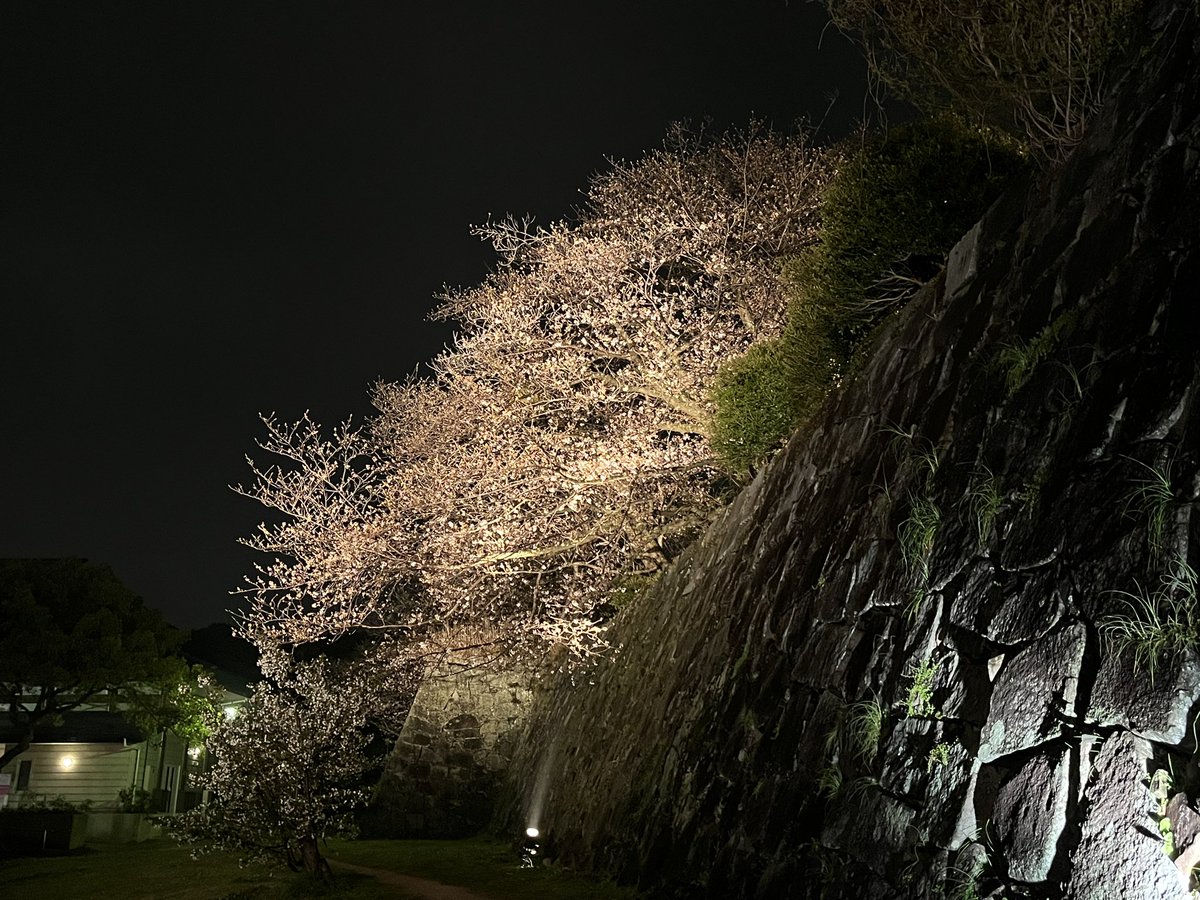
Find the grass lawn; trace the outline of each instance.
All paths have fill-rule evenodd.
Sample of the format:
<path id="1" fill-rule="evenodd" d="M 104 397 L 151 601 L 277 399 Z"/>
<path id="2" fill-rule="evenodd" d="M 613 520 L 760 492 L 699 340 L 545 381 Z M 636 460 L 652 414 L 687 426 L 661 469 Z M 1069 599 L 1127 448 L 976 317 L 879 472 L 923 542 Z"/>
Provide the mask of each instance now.
<path id="1" fill-rule="evenodd" d="M 595 881 L 576 873 L 556 867 L 521 868 L 518 857 L 510 845 L 493 839 L 478 837 L 464 840 L 361 840 L 331 840 L 325 854 L 332 860 L 383 869 L 465 887 L 501 900 L 529 900 L 534 897 L 549 900 L 632 900 L 636 896 L 633 890 Z"/>
<path id="2" fill-rule="evenodd" d="M 396 893 L 365 876 L 339 872 L 334 887 L 327 889 L 304 876 L 258 864 L 240 868 L 235 854 L 213 853 L 192 861 L 189 849 L 165 839 L 117 846 L 99 846 L 63 855 L 0 860 L 0 896 L 17 900 L 216 900 L 299 900 L 311 897 L 336 898 L 396 898 Z"/>
<path id="3" fill-rule="evenodd" d="M 17 900 L 236 900 L 306 900 L 310 898 L 381 900 L 402 897 L 395 887 L 379 884 L 370 876 L 335 870 L 335 883 L 327 888 L 307 877 L 258 863 L 240 867 L 236 853 L 212 853 L 193 861 L 189 849 L 166 839 L 126 845 L 101 845 L 62 855 L 0 860 L 0 896 Z M 329 859 L 396 872 L 468 888 L 499 900 L 633 900 L 635 893 L 556 867 L 520 868 L 517 855 L 509 845 L 485 837 L 465 840 L 421 841 L 333 841 L 323 849 Z"/>

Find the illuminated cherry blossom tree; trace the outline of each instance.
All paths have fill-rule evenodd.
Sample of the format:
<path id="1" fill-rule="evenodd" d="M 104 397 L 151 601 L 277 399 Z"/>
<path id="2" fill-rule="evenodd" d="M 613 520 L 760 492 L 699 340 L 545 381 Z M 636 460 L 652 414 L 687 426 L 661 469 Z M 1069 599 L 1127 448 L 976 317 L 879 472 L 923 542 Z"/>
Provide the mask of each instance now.
<path id="1" fill-rule="evenodd" d="M 663 149 L 594 179 L 580 222 L 538 229 L 510 219 L 478 229 L 498 252 L 498 267 L 480 287 L 447 293 L 438 314 L 460 326 L 455 343 L 431 362 L 432 376 L 375 387 L 378 415 L 363 428 L 342 427 L 328 438 L 308 419 L 290 425 L 267 417 L 263 447 L 277 462 L 254 468 L 255 482 L 243 491 L 283 515 L 247 542 L 271 557 L 246 589 L 252 604 L 242 630 L 264 648 L 363 628 L 387 628 L 402 637 L 413 661 L 480 639 L 510 650 L 559 643 L 580 655 L 601 647 L 605 597 L 620 580 L 658 571 L 708 524 L 729 489 L 728 478 L 713 462 L 709 436 L 711 385 L 722 362 L 782 330 L 787 299 L 777 273 L 781 262 L 814 241 L 818 195 L 838 160 L 811 147 L 803 135 L 783 138 L 756 127 L 714 139 L 678 130 Z"/>
<path id="2" fill-rule="evenodd" d="M 377 648 L 367 663 L 361 658 L 348 662 L 322 656 L 301 663 L 278 651 L 265 654 L 260 663 L 265 676 L 233 718 L 213 715 L 206 747 L 216 762 L 199 782 L 214 793 L 208 803 L 179 817 L 171 826 L 177 837 L 204 850 L 220 848 L 277 859 L 293 869 L 327 879 L 330 867 L 320 854 L 319 842 L 329 836 L 354 833 L 354 813 L 367 799 L 372 776 L 380 761 L 379 734 L 397 733 L 416 686 L 412 672 L 383 648 Z"/>

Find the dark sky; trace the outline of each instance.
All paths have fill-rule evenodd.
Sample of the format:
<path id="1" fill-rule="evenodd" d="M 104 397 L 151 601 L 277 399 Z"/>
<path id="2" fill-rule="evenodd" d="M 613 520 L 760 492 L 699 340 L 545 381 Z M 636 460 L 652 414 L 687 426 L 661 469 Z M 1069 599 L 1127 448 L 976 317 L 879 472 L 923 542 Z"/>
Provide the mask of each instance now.
<path id="1" fill-rule="evenodd" d="M 293 419 L 308 410 L 323 424 L 370 413 L 369 386 L 378 379 L 399 380 L 442 347 L 448 333 L 424 320 L 443 284 L 477 284 L 491 259 L 468 229 L 491 214 L 532 212 L 542 224 L 570 215 L 589 179 L 610 158 L 630 159 L 660 144 L 669 122 L 708 116 L 718 126 L 745 125 L 752 113 L 786 129 L 796 118 L 825 116 L 827 134 L 840 137 L 864 110 L 863 63 L 816 4 L 793 0 L 686 2 L 288 2 L 0 0 L 0 383 L 4 401 L 0 449 L 0 556 L 81 556 L 113 566 L 126 583 L 180 626 L 221 620 L 252 557 L 235 543 L 261 519 L 260 508 L 227 488 L 248 478 L 243 458 L 260 432 L 259 411 Z"/>

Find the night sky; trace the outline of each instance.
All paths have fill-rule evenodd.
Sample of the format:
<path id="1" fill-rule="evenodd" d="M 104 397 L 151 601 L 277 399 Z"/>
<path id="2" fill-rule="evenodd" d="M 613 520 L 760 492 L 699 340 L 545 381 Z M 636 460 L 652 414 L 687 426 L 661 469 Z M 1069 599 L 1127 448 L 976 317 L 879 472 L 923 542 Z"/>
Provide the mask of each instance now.
<path id="1" fill-rule="evenodd" d="M 261 508 L 227 488 L 249 478 L 244 458 L 261 432 L 259 411 L 294 419 L 308 410 L 325 425 L 370 414 L 369 389 L 376 380 L 400 380 L 437 352 L 450 334 L 425 318 L 443 286 L 478 284 L 492 259 L 469 229 L 492 214 L 532 213 L 542 225 L 571 215 L 591 173 L 659 145 L 671 121 L 709 117 L 717 127 L 746 124 L 753 114 L 784 130 L 800 117 L 823 121 L 826 136 L 842 136 L 865 111 L 863 63 L 816 4 L 793 0 L 602 3 L 215 2 L 211 0 L 49 2 L 0 0 L 0 383 L 2 390 L 0 556 L 79 556 L 112 566 L 124 581 L 177 624 L 189 628 L 224 618 L 252 555 L 235 543 L 262 519 Z"/>

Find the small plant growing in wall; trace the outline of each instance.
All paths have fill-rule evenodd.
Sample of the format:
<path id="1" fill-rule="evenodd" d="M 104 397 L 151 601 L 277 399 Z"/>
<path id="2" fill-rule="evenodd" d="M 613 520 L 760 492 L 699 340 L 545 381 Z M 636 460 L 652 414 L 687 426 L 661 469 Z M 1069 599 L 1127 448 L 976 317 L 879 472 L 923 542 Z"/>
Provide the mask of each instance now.
<path id="1" fill-rule="evenodd" d="M 875 697 L 857 702 L 850 707 L 847 728 L 847 734 L 852 753 L 866 765 L 870 765 L 876 757 L 885 713 L 883 706 Z"/>
<path id="2" fill-rule="evenodd" d="M 1085 392 L 1083 378 L 1086 372 L 1094 363 L 1090 363 L 1081 370 L 1071 362 L 1057 362 L 1056 364 L 1066 376 L 1071 386 L 1070 395 L 1062 395 L 1064 400 L 1075 401 L 1082 399 Z"/>
<path id="3" fill-rule="evenodd" d="M 1135 592 L 1113 591 L 1122 598 L 1122 611 L 1102 617 L 1097 624 L 1113 652 L 1119 654 L 1132 653 L 1135 668 L 1144 669 L 1153 683 L 1159 665 L 1176 657 L 1187 649 L 1200 646 L 1200 611 L 1197 594 L 1197 573 L 1180 554 L 1173 559 L 1166 574 L 1161 577 L 1159 589 L 1151 594 L 1139 586 Z"/>
<path id="4" fill-rule="evenodd" d="M 949 754 L 951 746 L 949 742 L 943 741 L 934 745 L 929 752 L 927 759 L 927 772 L 932 773 L 935 767 L 943 767 L 949 765 Z"/>
<path id="5" fill-rule="evenodd" d="M 1163 851 L 1170 858 L 1174 859 L 1176 852 L 1173 828 L 1171 820 L 1167 815 L 1167 807 L 1173 784 L 1171 776 L 1166 770 L 1159 768 L 1154 771 L 1150 779 L 1149 789 L 1156 802 L 1157 807 L 1156 816 L 1159 832 L 1163 840 Z"/>
<path id="6" fill-rule="evenodd" d="M 908 592 L 908 600 L 905 610 L 905 617 L 910 621 L 915 619 L 926 599 L 930 572 L 930 558 L 940 523 L 940 510 L 929 494 L 925 491 L 912 497 L 909 514 L 898 530 L 901 554 L 909 577 L 913 583 Z"/>
<path id="7" fill-rule="evenodd" d="M 948 870 L 950 884 L 945 894 L 948 900 L 982 900 L 983 894 L 981 890 L 980 883 L 989 864 L 989 860 L 986 851 L 981 848 L 979 852 L 971 857 L 964 865 L 953 867 Z"/>
<path id="8" fill-rule="evenodd" d="M 840 769 L 835 763 L 830 763 L 823 767 L 818 775 L 817 786 L 818 793 L 832 799 L 842 791 L 843 777 Z"/>
<path id="9" fill-rule="evenodd" d="M 927 581 L 929 573 L 929 555 L 932 550 L 940 522 L 940 511 L 936 504 L 927 493 L 921 492 L 912 497 L 908 516 L 901 524 L 898 534 L 902 556 L 910 576 L 921 583 Z"/>
<path id="10" fill-rule="evenodd" d="M 1009 898 L 1009 894 L 984 887 L 984 880 L 995 881 L 988 875 L 994 871 L 993 856 L 997 854 L 989 835 L 990 821 L 984 823 L 954 854 L 954 862 L 946 870 L 946 880 L 942 895 L 949 900 L 981 900 L 984 896 Z"/>
<path id="11" fill-rule="evenodd" d="M 966 501 L 974 527 L 978 546 L 982 547 L 987 544 L 993 535 L 996 519 L 1003 503 L 1003 495 L 1001 489 L 1001 479 L 992 473 L 988 467 L 981 465 L 976 471 L 969 486 Z"/>
<path id="12" fill-rule="evenodd" d="M 929 717 L 938 715 L 933 702 L 933 683 L 939 664 L 931 658 L 926 658 L 907 673 L 908 677 L 912 679 L 908 689 L 905 705 L 906 717 Z"/>
<path id="13" fill-rule="evenodd" d="M 842 795 L 846 804 L 850 805 L 861 804 L 869 798 L 873 792 L 879 789 L 880 783 L 878 779 L 872 776 L 859 776 L 844 785 Z"/>
<path id="14" fill-rule="evenodd" d="M 844 877 L 847 861 L 843 859 L 837 851 L 822 844 L 816 839 L 812 839 L 805 847 L 806 854 L 821 884 L 830 885 L 840 882 Z"/>
<path id="15" fill-rule="evenodd" d="M 1029 477 L 1022 487 L 1013 494 L 1014 500 L 1021 504 L 1020 511 L 1031 519 L 1037 515 L 1042 503 L 1042 498 L 1050 473 L 1050 465 L 1044 461 Z"/>
<path id="16" fill-rule="evenodd" d="M 1127 498 L 1126 505 L 1127 514 L 1136 510 L 1136 514 L 1145 520 L 1149 547 L 1155 556 L 1161 555 L 1165 546 L 1166 531 L 1174 498 L 1174 491 L 1172 486 L 1171 461 L 1169 457 L 1160 465 L 1152 466 L 1130 457 L 1126 457 L 1146 470 L 1146 476 L 1135 481 L 1136 487 Z"/>
<path id="17" fill-rule="evenodd" d="M 910 619 L 916 615 L 925 599 L 930 573 L 930 559 L 941 520 L 941 511 L 933 497 L 933 482 L 939 468 L 940 460 L 937 450 L 932 446 L 924 450 L 912 449 L 908 459 L 915 467 L 920 486 L 908 492 L 908 515 L 897 528 L 897 536 L 901 555 L 911 587 L 905 616 Z M 883 429 L 905 442 L 914 441 L 915 430 L 905 431 L 895 426 Z"/>
<path id="18" fill-rule="evenodd" d="M 907 602 L 905 606 L 905 618 L 910 623 L 914 621 L 924 604 L 927 596 L 927 590 L 922 586 L 917 586 L 910 589 L 907 595 Z"/>
<path id="19" fill-rule="evenodd" d="M 860 802 L 880 785 L 878 779 L 866 774 L 848 780 L 841 767 L 846 761 L 854 759 L 869 766 L 878 754 L 878 746 L 883 723 L 886 713 L 879 700 L 873 697 L 839 708 L 833 726 L 825 736 L 824 751 L 826 763 L 818 774 L 817 791 L 829 800 L 852 804 Z"/>
<path id="20" fill-rule="evenodd" d="M 1028 341 L 1018 338 L 1001 346 L 996 360 L 1003 378 L 1007 399 L 1014 397 L 1029 380 L 1039 365 L 1058 345 L 1063 334 L 1071 328 L 1078 314 L 1072 310 L 1059 315 L 1040 331 L 1035 337 Z"/>

